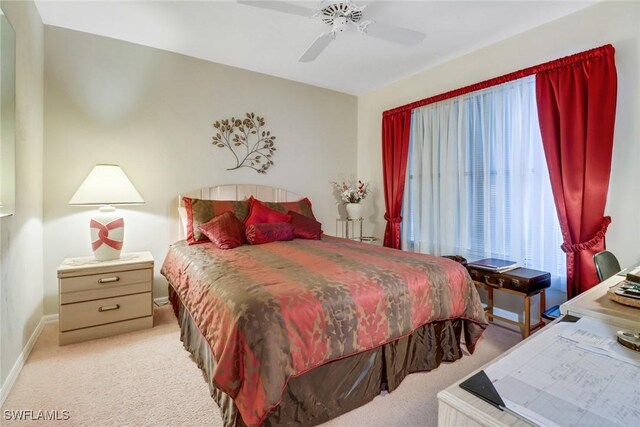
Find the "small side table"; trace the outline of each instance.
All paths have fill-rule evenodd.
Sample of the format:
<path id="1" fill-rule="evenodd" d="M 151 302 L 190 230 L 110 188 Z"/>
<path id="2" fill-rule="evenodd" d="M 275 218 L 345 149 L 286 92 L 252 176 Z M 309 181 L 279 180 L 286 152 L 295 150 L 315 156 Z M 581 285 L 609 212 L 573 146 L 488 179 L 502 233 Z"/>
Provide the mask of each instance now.
<path id="1" fill-rule="evenodd" d="M 361 242 L 378 246 L 382 246 L 383 242 L 381 240 L 374 236 L 362 236 L 360 239 Z"/>
<path id="2" fill-rule="evenodd" d="M 546 301 L 545 289 L 538 290 L 530 293 L 504 288 L 497 288 L 478 281 L 474 280 L 474 284 L 479 287 L 484 288 L 487 292 L 488 301 L 484 311 L 491 322 L 495 319 L 518 327 L 521 331 L 523 339 L 529 337 L 532 331 L 544 326 L 545 324 L 542 318 Z M 493 290 L 509 293 L 523 298 L 524 306 L 524 317 L 523 322 L 519 322 L 494 314 L 494 297 Z M 540 308 L 540 317 L 538 323 L 531 325 L 531 298 L 539 294 Z"/>
<path id="3" fill-rule="evenodd" d="M 358 240 L 362 241 L 363 237 L 363 218 L 353 219 L 347 219 L 337 218 L 336 221 L 336 231 L 339 236 L 350 239 L 354 240 Z"/>
<path id="4" fill-rule="evenodd" d="M 545 325 L 542 316 L 546 306 L 545 290 L 550 287 L 550 274 L 546 272 L 524 268 L 518 268 L 502 273 L 485 271 L 468 263 L 467 268 L 476 286 L 486 289 L 488 301 L 485 310 L 490 322 L 495 319 L 517 326 L 521 330 L 523 338 L 527 338 L 531 332 Z M 522 297 L 524 301 L 524 320 L 519 322 L 494 314 L 494 290 Z M 531 325 L 531 298 L 539 295 L 540 307 L 540 318 L 536 324 Z"/>

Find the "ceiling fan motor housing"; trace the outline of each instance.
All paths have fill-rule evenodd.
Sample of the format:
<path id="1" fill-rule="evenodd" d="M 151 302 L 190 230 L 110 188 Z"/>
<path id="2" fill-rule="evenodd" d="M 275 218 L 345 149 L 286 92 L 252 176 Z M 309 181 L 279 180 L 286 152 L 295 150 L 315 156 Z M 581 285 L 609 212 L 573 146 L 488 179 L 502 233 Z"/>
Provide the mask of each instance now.
<path id="1" fill-rule="evenodd" d="M 320 16 L 321 20 L 332 27 L 332 31 L 337 32 L 343 32 L 349 28 L 349 24 L 354 23 L 354 24 L 360 21 L 362 17 L 362 11 L 365 7 L 357 7 L 351 1 L 334 2 L 325 7 L 320 10 Z"/>

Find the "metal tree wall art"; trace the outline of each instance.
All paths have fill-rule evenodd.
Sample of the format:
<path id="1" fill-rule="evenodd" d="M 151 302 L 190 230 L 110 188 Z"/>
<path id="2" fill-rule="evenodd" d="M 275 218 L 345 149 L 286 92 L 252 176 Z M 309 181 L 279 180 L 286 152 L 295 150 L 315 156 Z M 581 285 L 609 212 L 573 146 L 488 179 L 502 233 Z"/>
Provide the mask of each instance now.
<path id="1" fill-rule="evenodd" d="M 276 137 L 272 135 L 270 131 L 262 130 L 265 124 L 264 118 L 251 113 L 246 113 L 246 118 L 242 119 L 236 118 L 227 119 L 216 121 L 213 125 L 218 132 L 212 139 L 212 143 L 218 147 L 229 149 L 233 154 L 236 160 L 236 166 L 226 170 L 233 170 L 245 167 L 253 169 L 260 173 L 266 173 L 270 166 L 274 164 L 271 158 L 276 150 L 274 144 Z"/>

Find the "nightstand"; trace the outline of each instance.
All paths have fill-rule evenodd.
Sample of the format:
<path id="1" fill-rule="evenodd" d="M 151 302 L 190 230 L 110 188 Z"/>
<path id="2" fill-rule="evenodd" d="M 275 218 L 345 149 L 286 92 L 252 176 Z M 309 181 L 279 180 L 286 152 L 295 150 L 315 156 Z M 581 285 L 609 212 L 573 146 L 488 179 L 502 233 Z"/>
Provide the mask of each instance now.
<path id="1" fill-rule="evenodd" d="M 86 340 L 104 337 L 141 329 L 153 327 L 153 272 L 154 260 L 150 252 L 122 254 L 120 259 L 108 261 L 97 261 L 94 257 L 72 258 L 65 259 L 57 270 L 59 285 L 59 344 L 63 345 Z"/>

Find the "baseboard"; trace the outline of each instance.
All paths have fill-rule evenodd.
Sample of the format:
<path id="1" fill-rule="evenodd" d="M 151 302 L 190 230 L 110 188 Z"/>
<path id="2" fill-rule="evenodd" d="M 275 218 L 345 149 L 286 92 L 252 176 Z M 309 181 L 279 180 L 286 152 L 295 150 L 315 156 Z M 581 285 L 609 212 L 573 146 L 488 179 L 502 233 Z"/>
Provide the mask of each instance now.
<path id="1" fill-rule="evenodd" d="M 42 321 L 46 324 L 57 322 L 59 319 L 59 314 L 54 314 L 50 315 L 47 315 L 43 316 Z"/>
<path id="2" fill-rule="evenodd" d="M 42 317 L 34 331 L 22 351 L 11 370 L 7 378 L 0 389 L 0 406 L 3 405 L 20 373 L 27 359 L 42 331 L 45 325 L 51 323 L 58 321 L 58 314 L 48 315 Z"/>
<path id="3" fill-rule="evenodd" d="M 168 304 L 169 302 L 168 296 L 166 296 L 162 297 L 154 298 L 154 304 L 157 306 L 163 306 Z"/>
<path id="4" fill-rule="evenodd" d="M 495 315 L 515 321 L 519 322 L 522 321 L 518 313 L 516 313 L 503 309 L 494 306 L 494 310 L 493 311 Z"/>

